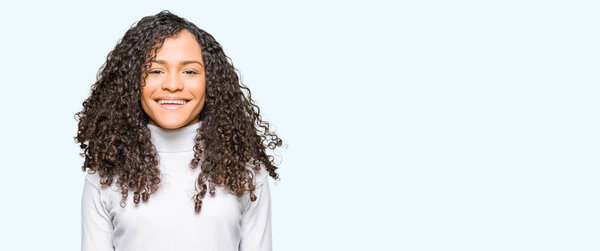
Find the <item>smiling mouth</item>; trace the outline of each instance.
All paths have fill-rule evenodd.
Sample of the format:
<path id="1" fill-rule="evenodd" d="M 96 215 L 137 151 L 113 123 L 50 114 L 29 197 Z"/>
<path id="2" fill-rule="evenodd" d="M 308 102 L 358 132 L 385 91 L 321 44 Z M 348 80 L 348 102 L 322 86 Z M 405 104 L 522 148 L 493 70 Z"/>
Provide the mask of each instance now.
<path id="1" fill-rule="evenodd" d="M 177 109 L 184 106 L 185 104 L 189 102 L 189 100 L 185 100 L 181 99 L 179 100 L 155 100 L 159 105 L 160 106 L 167 109 Z"/>
<path id="2" fill-rule="evenodd" d="M 158 100 L 157 103 L 159 103 L 161 105 L 168 104 L 166 105 L 170 104 L 174 104 L 183 105 L 187 103 L 188 102 L 190 102 L 187 100 Z"/>

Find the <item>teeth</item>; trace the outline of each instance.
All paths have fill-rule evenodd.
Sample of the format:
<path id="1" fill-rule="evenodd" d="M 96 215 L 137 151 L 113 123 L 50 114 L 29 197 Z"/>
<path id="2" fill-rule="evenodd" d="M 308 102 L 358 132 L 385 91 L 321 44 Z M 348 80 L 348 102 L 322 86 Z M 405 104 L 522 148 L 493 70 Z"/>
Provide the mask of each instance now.
<path id="1" fill-rule="evenodd" d="M 186 101 L 184 100 L 159 100 L 158 103 L 162 105 L 163 104 L 178 104 L 182 105 L 186 103 Z"/>

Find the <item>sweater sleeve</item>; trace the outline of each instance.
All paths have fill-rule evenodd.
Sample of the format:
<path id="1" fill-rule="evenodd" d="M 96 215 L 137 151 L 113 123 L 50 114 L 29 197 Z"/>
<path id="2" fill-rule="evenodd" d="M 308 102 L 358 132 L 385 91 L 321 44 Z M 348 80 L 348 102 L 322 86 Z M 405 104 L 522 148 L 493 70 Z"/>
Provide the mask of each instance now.
<path id="1" fill-rule="evenodd" d="M 114 249 L 112 242 L 113 226 L 109 212 L 105 204 L 102 200 L 100 190 L 86 177 L 83 190 L 81 208 L 81 224 L 82 229 L 81 244 L 81 251 L 113 251 Z"/>
<path id="2" fill-rule="evenodd" d="M 257 197 L 255 201 L 253 202 L 248 199 L 248 205 L 242 216 L 241 228 L 242 234 L 239 249 L 241 251 L 272 251 L 271 220 L 271 216 L 270 193 L 268 180 L 268 176 L 264 171 L 262 176 L 260 175 L 257 180 L 256 190 L 254 192 Z"/>

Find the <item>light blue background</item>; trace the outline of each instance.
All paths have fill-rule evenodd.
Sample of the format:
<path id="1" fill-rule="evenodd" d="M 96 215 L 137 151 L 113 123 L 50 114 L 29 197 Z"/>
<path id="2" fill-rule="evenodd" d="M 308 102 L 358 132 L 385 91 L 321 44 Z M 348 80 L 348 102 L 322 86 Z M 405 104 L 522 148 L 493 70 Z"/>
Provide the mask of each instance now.
<path id="1" fill-rule="evenodd" d="M 167 9 L 197 24 L 215 36 L 241 72 L 265 118 L 272 122 L 288 148 L 280 150 L 280 182 L 272 183 L 273 250 L 600 250 L 599 183 L 600 122 L 599 118 L 600 10 L 595 1 L 327 1 L 269 2 L 257 1 L 217 3 L 213 1 L 119 3 L 115 1 L 93 3 L 41 1 L 3 4 L 0 71 L 2 92 L 0 144 L 2 154 L 1 211 L 2 250 L 78 250 L 80 246 L 80 205 L 84 173 L 80 170 L 83 160 L 73 139 L 76 133 L 75 112 L 79 111 L 100 66 L 128 28 L 142 17 Z"/>

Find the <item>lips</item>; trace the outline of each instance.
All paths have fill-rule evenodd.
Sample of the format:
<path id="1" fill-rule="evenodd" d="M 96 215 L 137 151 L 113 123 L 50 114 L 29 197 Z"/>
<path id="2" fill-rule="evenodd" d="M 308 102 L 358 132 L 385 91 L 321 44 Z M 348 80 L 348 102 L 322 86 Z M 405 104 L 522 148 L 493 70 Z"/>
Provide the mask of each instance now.
<path id="1" fill-rule="evenodd" d="M 153 100 L 159 103 L 179 103 L 184 102 L 186 103 L 192 99 L 188 98 L 187 98 L 179 96 L 161 96 L 163 97 L 158 97 Z"/>
<path id="2" fill-rule="evenodd" d="M 159 105 L 168 104 L 174 104 L 183 105 L 189 101 L 183 100 L 158 100 L 157 103 L 161 104 Z"/>
<path id="3" fill-rule="evenodd" d="M 167 96 L 163 97 L 160 97 L 153 100 L 158 103 L 161 107 L 168 109 L 177 109 L 183 106 L 190 101 L 190 99 L 182 97 L 176 96 Z"/>

